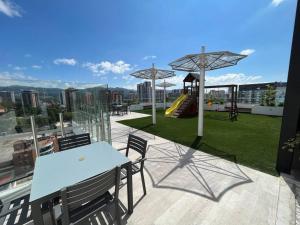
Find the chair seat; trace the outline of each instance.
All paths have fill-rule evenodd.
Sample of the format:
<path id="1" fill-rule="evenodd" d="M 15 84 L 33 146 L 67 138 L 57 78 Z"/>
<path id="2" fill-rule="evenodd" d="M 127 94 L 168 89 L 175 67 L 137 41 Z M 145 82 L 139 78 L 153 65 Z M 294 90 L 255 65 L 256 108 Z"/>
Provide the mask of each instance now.
<path id="1" fill-rule="evenodd" d="M 138 164 L 139 165 L 135 164 L 132 164 L 132 175 L 137 173 L 140 172 L 140 165 Z M 123 179 L 127 178 L 127 170 L 123 168 L 122 170 L 121 168 L 121 179 Z"/>
<path id="2" fill-rule="evenodd" d="M 23 196 L 13 200 L 12 201 L 3 203 L 1 212 L 0 217 L 0 225 L 6 224 L 7 225 L 22 225 L 32 220 L 30 207 L 29 202 L 29 200 L 30 194 Z"/>
<path id="3" fill-rule="evenodd" d="M 88 202 L 88 203 L 83 205 L 80 207 L 73 210 L 69 212 L 70 220 L 71 223 L 76 222 L 81 219 L 85 217 L 90 214 L 99 210 L 105 206 L 112 200 L 113 200 L 113 196 L 107 191 L 105 194 L 92 201 Z M 54 216 L 56 220 L 60 220 L 62 213 L 61 207 L 60 205 L 56 205 L 53 209 Z"/>

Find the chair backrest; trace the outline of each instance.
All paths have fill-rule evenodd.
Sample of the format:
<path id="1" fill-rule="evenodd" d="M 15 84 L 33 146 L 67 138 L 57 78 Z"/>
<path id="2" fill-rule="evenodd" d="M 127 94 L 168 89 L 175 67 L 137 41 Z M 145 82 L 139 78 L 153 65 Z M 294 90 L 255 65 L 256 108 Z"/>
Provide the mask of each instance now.
<path id="1" fill-rule="evenodd" d="M 130 149 L 132 149 L 136 151 L 142 155 L 142 158 L 144 158 L 146 154 L 147 145 L 147 141 L 137 136 L 130 134 L 129 133 L 128 141 L 127 145 L 126 156 L 128 156 L 129 150 Z"/>
<path id="2" fill-rule="evenodd" d="M 115 198 L 118 199 L 119 188 L 120 180 L 120 167 L 116 167 L 116 168 L 86 180 L 65 188 L 61 190 L 61 195 L 63 211 L 63 217 L 69 217 L 71 211 L 76 209 L 82 206 L 87 203 L 92 201 L 103 195 L 113 187 L 115 186 Z"/>
<path id="3" fill-rule="evenodd" d="M 58 140 L 59 150 L 62 151 L 86 145 L 91 144 L 90 136 L 89 133 L 85 133 L 83 134 L 75 135 L 67 137 L 59 138 Z"/>

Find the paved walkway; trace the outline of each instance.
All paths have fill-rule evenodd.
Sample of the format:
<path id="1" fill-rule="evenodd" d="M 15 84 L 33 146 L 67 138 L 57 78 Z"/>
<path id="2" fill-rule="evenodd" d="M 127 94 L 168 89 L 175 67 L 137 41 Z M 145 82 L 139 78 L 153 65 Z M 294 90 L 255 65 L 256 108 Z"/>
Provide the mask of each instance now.
<path id="1" fill-rule="evenodd" d="M 148 115 L 133 113 L 120 117 L 111 117 L 113 147 L 126 147 L 128 134 L 133 133 L 148 140 L 147 160 L 145 164 L 146 170 L 145 174 L 147 190 L 147 195 L 143 196 L 141 180 L 139 174 L 134 175 L 134 212 L 129 218 L 123 217 L 123 223 L 145 225 L 149 224 L 174 225 L 194 225 L 199 224 L 204 225 L 240 225 L 295 224 L 295 198 L 290 183 L 281 177 L 275 177 L 223 159 L 207 154 L 153 135 L 148 133 L 125 126 L 117 122 L 119 120 L 143 117 Z M 121 202 L 126 206 L 126 188 L 121 188 Z"/>

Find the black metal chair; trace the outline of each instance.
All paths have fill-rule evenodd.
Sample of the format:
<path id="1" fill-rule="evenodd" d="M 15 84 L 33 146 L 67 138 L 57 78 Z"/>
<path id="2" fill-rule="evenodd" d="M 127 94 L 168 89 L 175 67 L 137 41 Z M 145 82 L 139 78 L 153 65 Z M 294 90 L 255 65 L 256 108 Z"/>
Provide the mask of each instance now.
<path id="1" fill-rule="evenodd" d="M 3 225 L 3 224 L 10 225 L 22 225 L 32 220 L 30 209 L 29 200 L 29 194 L 24 196 L 18 197 L 18 198 L 8 202 L 4 202 L 4 204 L 0 199 L 0 208 L 1 212 L 0 217 L 0 224 Z"/>
<path id="2" fill-rule="evenodd" d="M 113 200 L 115 205 L 115 210 L 116 220 L 117 224 L 121 224 L 121 218 L 119 210 L 119 197 L 120 171 L 120 167 L 116 167 L 116 168 L 81 182 L 71 186 L 65 188 L 61 190 L 61 206 L 57 209 L 58 206 L 55 207 L 55 216 L 58 220 L 58 223 L 62 223 L 62 225 L 67 225 L 77 223 L 82 221 L 100 210 L 109 203 Z M 108 193 L 108 190 L 115 186 L 115 190 L 114 197 Z"/>
<path id="3" fill-rule="evenodd" d="M 31 211 L 31 207 L 29 203 L 30 194 L 25 194 L 27 195 L 19 196 L 11 200 L 5 201 L 0 200 L 0 225 L 22 225 L 27 223 L 31 221 L 32 220 Z M 32 176 L 34 172 L 29 172 L 29 173 L 11 180 L 7 182 L 0 185 L 0 187 L 4 187 L 9 184 Z M 44 213 L 48 211 L 49 211 L 50 207 L 49 202 L 42 205 L 42 212 Z"/>
<path id="4" fill-rule="evenodd" d="M 128 105 L 122 105 L 122 115 L 126 114 L 127 116 L 128 112 Z"/>
<path id="5" fill-rule="evenodd" d="M 129 153 L 129 149 L 135 150 L 137 152 L 142 156 L 132 163 L 132 174 L 140 173 L 143 187 L 144 195 L 146 195 L 146 187 L 144 177 L 144 171 L 143 173 L 144 165 L 144 161 L 146 160 L 145 156 L 146 156 L 147 145 L 147 141 L 141 138 L 131 134 L 129 134 L 128 140 L 127 147 L 119 149 L 119 151 L 122 150 L 126 150 L 126 157 L 128 157 Z M 121 175 L 121 179 L 125 179 L 127 178 L 127 174 L 125 169 L 124 171 L 122 168 Z"/>
<path id="6" fill-rule="evenodd" d="M 67 137 L 63 137 L 58 139 L 59 150 L 62 151 L 78 147 L 91 144 L 90 134 L 89 133 L 85 133 L 83 134 L 75 135 Z"/>

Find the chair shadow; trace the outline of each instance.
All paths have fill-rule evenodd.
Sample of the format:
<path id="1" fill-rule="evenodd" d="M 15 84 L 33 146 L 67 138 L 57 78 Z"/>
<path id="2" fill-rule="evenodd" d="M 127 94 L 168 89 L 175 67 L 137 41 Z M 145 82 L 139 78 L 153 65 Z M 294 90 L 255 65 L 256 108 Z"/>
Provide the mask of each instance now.
<path id="1" fill-rule="evenodd" d="M 115 205 L 113 204 L 109 204 L 106 206 L 101 210 L 96 212 L 92 215 L 80 222 L 79 225 L 87 225 L 85 224 L 94 225 L 100 225 L 98 224 L 105 225 L 112 225 L 116 224 Z M 127 213 L 127 209 L 121 201 L 119 201 L 119 205 L 118 205 L 121 218 L 121 224 L 127 224 L 128 219 L 130 215 Z"/>
<path id="2" fill-rule="evenodd" d="M 240 168 L 236 162 L 236 157 L 233 155 L 225 153 L 216 149 L 216 155 L 212 155 L 195 150 L 194 147 L 201 146 L 201 138 L 196 138 L 189 149 L 186 150 L 182 145 L 172 142 L 167 142 L 149 146 L 149 151 L 158 151 L 160 156 L 151 157 L 147 157 L 147 160 L 145 164 L 145 169 L 151 180 L 153 188 L 171 189 L 191 193 L 211 200 L 217 202 L 220 200 L 225 193 L 234 188 L 241 185 L 253 182 Z M 191 176 L 201 187 L 205 192 L 205 194 L 191 188 L 187 188 L 188 185 L 181 187 L 174 185 L 167 185 L 163 184 L 164 180 L 169 179 L 177 179 L 171 176 L 182 168 L 185 168 Z M 215 174 L 219 176 L 224 176 L 224 179 L 237 180 L 237 182 L 225 187 L 218 193 L 214 193 L 209 182 L 204 176 L 208 173 L 211 175 Z M 149 167 L 149 163 L 160 163 L 160 170 L 163 164 L 170 166 L 174 165 L 172 169 L 167 172 L 162 178 L 158 179 L 151 172 L 151 168 Z M 214 162 L 217 160 L 223 160 L 226 164 L 230 163 L 236 168 L 232 171 L 227 168 L 218 166 Z M 174 145 L 173 149 L 169 148 Z M 167 144 L 167 148 L 163 146 Z"/>

